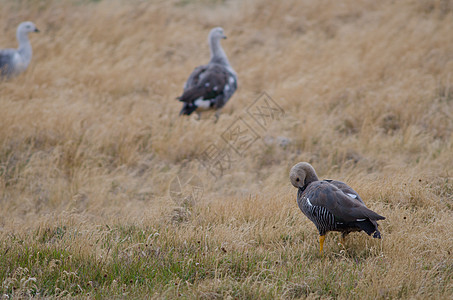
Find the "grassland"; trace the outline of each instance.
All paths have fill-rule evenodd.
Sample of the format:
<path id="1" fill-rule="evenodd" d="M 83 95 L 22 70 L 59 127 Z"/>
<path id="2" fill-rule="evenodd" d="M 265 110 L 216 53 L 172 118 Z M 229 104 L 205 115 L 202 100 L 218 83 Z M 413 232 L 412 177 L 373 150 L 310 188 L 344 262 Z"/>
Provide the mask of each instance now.
<path id="1" fill-rule="evenodd" d="M 25 19 L 35 22 L 42 33 L 29 35 L 35 53 L 29 69 L 22 75 L 0 85 L 0 295 L 1 299 L 36 297 L 127 298 L 273 299 L 317 298 L 350 299 L 448 299 L 453 297 L 453 57 L 453 2 L 440 0 L 409 1 L 271 1 L 70 1 L 4 0 L 0 7 L 0 48 L 15 47 L 15 26 Z M 375 240 L 363 234 L 350 234 L 344 248 L 338 244 L 339 236 L 333 232 L 327 235 L 324 256 L 319 256 L 316 227 L 300 213 L 295 201 L 296 191 L 289 183 L 288 171 L 298 161 L 310 161 L 322 177 L 345 181 L 357 190 L 370 208 L 388 218 L 380 223 L 383 240 Z M 193 67 L 207 62 L 209 55 L 206 39 L 210 28 L 221 25 L 229 38 L 222 43 L 239 78 L 239 88 L 215 124 L 213 114 L 204 114 L 201 119 L 178 117 L 181 104 L 175 100 Z M 199 159 L 208 146 L 228 150 L 221 135 L 241 117 L 249 123 L 259 138 L 239 155 L 231 152 L 225 168 L 213 176 Z M 247 109 L 265 91 L 286 113 L 260 128 L 247 113 Z M 172 180 L 184 173 L 195 174 L 201 183 L 203 193 L 180 200 L 169 195 Z"/>

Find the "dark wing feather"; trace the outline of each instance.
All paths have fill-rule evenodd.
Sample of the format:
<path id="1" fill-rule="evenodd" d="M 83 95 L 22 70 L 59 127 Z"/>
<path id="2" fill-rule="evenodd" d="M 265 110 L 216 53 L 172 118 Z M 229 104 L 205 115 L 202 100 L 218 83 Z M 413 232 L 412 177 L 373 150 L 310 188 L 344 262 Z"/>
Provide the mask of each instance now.
<path id="1" fill-rule="evenodd" d="M 308 197 L 311 203 L 316 206 L 324 207 L 335 216 L 338 220 L 346 222 L 352 222 L 358 219 L 366 218 L 372 220 L 380 220 L 386 218 L 368 209 L 365 205 L 346 195 L 336 186 L 325 181 L 318 181 L 309 185 L 306 191 L 306 197 Z"/>
<path id="2" fill-rule="evenodd" d="M 190 103 L 200 98 L 207 100 L 215 98 L 222 94 L 226 83 L 228 79 L 228 71 L 223 66 L 216 64 L 211 64 L 199 69 L 195 69 L 189 78 L 188 83 L 184 93 L 178 99 L 183 102 Z"/>
<path id="3" fill-rule="evenodd" d="M 345 183 L 340 181 L 332 180 L 323 180 L 327 182 L 328 182 L 333 185 L 334 185 L 344 193 L 346 194 L 350 194 L 355 195 L 355 199 L 359 201 L 360 203 L 364 204 L 363 200 L 361 198 L 358 193 Z"/>
<path id="4" fill-rule="evenodd" d="M 193 87 L 197 85 L 202 75 L 206 70 L 208 66 L 206 65 L 201 65 L 203 66 L 196 67 L 192 73 L 190 75 L 184 86 L 184 90 L 186 90 Z"/>
<path id="5" fill-rule="evenodd" d="M 0 75 L 3 76 L 10 75 L 12 71 L 12 60 L 14 53 L 13 51 L 16 51 L 13 49 L 5 49 L 0 51 Z"/>
<path id="6" fill-rule="evenodd" d="M 350 232 L 358 231 L 362 230 L 364 231 L 369 235 L 370 235 L 375 232 L 374 238 L 380 238 L 380 233 L 378 230 L 377 225 L 378 227 L 377 222 L 373 220 L 365 219 L 364 221 L 344 222 L 346 223 L 340 222 L 336 222 L 337 229 L 345 234 L 347 234 Z"/>
<path id="7" fill-rule="evenodd" d="M 183 105 L 183 107 L 180 112 L 179 115 L 189 115 L 194 112 L 197 108 L 193 103 L 189 103 L 185 102 Z"/>

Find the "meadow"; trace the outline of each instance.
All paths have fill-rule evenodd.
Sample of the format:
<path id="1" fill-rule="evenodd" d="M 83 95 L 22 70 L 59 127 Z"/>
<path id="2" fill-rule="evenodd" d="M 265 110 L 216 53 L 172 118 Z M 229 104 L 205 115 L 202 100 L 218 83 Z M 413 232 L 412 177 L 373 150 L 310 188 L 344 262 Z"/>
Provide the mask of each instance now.
<path id="1" fill-rule="evenodd" d="M 175 0 L 167 1 L 3 0 L 0 6 L 0 48 L 16 47 L 16 25 L 25 20 L 33 21 L 42 32 L 29 35 L 34 52 L 28 71 L 11 80 L 0 82 L 0 298 L 72 298 L 297 299 L 453 299 L 453 0 L 356 1 L 312 0 Z M 347 182 L 361 195 L 368 207 L 387 218 L 380 222 L 381 240 L 373 239 L 362 232 L 350 234 L 342 247 L 338 233 L 328 233 L 322 256 L 318 252 L 318 234 L 314 225 L 301 213 L 296 203 L 296 189 L 289 183 L 288 172 L 299 161 L 311 162 L 320 177 Z M 207 36 L 211 27 L 222 26 L 228 38 L 221 43 L 238 75 L 239 87 L 215 123 L 213 113 L 203 113 L 201 118 L 177 116 L 182 105 L 177 99 L 191 70 L 209 60 Z M 238 150 L 227 143 L 229 131 L 238 124 L 246 124 L 253 134 Z M 260 116 L 253 113 L 265 103 L 277 109 Z M 206 155 L 220 155 L 221 160 L 206 160 Z"/>

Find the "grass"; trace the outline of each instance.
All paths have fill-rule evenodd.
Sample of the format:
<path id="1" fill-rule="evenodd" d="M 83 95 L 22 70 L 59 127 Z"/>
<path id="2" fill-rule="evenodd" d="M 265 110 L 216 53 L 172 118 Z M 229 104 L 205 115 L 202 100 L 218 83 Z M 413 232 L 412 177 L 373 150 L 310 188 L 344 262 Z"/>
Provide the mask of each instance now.
<path id="1" fill-rule="evenodd" d="M 447 299 L 453 297 L 453 211 L 453 155 L 452 46 L 453 4 L 449 1 L 254 1 L 5 1 L 1 4 L 0 48 L 15 47 L 15 29 L 22 20 L 32 20 L 42 32 L 30 35 L 34 55 L 27 72 L 0 85 L 0 292 L 3 298 L 24 297 L 130 298 L 271 299 L 327 298 L 340 299 Z M 318 254 L 318 237 L 314 225 L 301 214 L 296 204 L 296 190 L 289 184 L 288 171 L 298 161 L 310 161 L 320 177 L 345 181 L 361 194 L 368 207 L 387 217 L 380 224 L 383 240 L 375 240 L 362 233 L 351 234 L 342 248 L 338 234 L 328 233 L 322 256 Z M 193 67 L 207 62 L 209 55 L 206 40 L 210 28 L 221 25 L 229 38 L 221 42 L 239 78 L 239 88 L 215 124 L 213 114 L 204 113 L 201 120 L 177 117 L 182 104 L 175 100 Z M 222 135 L 241 118 L 252 128 L 257 139 L 239 154 L 229 149 Z M 267 118 L 263 127 L 246 112 L 265 91 L 285 113 L 277 119 Z M 185 189 L 177 200 L 170 197 L 171 182 L 180 174 L 195 174 L 203 192 Z M 202 153 L 208 149 L 225 150 L 224 169 L 207 168 Z"/>

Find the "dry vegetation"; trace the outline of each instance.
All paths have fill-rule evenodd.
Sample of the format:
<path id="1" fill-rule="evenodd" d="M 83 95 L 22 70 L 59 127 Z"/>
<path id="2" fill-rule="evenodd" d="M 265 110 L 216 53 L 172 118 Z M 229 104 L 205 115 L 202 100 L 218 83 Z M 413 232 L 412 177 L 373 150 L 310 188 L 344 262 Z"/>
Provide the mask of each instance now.
<path id="1" fill-rule="evenodd" d="M 453 2 L 440 0 L 362 1 L 185 0 L 165 1 L 90 1 L 4 0 L 0 7 L 0 48 L 16 46 L 15 28 L 24 19 L 34 21 L 42 33 L 30 35 L 35 57 L 26 73 L 0 86 L 0 297 L 54 296 L 202 298 L 338 298 L 342 299 L 429 298 L 445 299 L 453 297 L 453 66 Z M 362 233 L 349 235 L 345 250 L 338 245 L 338 234 L 327 235 L 324 257 L 318 256 L 317 233 L 312 223 L 301 214 L 295 202 L 296 192 L 288 180 L 289 167 L 300 161 L 311 161 L 321 177 L 346 181 L 358 191 L 369 207 L 388 218 L 381 222 L 382 241 L 374 240 Z M 191 70 L 209 59 L 206 37 L 211 27 L 222 25 L 229 38 L 222 43 L 238 74 L 240 86 L 216 124 L 209 113 L 201 119 L 177 117 L 181 104 L 175 100 Z M 242 156 L 231 154 L 231 166 L 216 179 L 199 163 L 200 153 L 212 144 L 225 148 L 220 135 L 239 117 L 247 118 L 246 108 L 265 90 L 287 113 L 264 129 L 253 125 L 260 137 Z M 181 172 L 197 174 L 204 186 L 203 197 L 182 202 L 174 201 L 169 196 L 170 181 Z M 288 145 L 280 145 L 281 136 L 289 140 Z"/>

